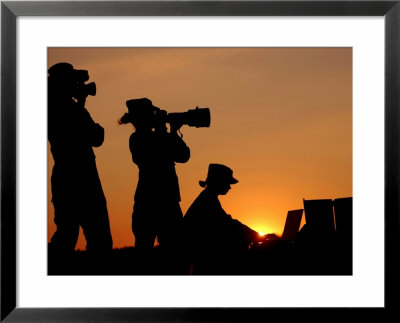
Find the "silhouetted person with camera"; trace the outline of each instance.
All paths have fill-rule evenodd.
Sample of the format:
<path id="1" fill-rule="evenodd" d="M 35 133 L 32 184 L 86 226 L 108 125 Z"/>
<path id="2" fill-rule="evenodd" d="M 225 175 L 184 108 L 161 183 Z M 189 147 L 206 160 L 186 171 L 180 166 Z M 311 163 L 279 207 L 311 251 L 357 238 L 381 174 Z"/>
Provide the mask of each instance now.
<path id="1" fill-rule="evenodd" d="M 251 243 L 259 240 L 259 234 L 237 220 L 232 219 L 231 215 L 227 214 L 221 205 L 218 196 L 227 194 L 230 189 L 232 184 L 236 184 L 239 181 L 233 177 L 233 172 L 229 167 L 219 164 L 209 164 L 207 179 L 198 183 L 205 188 L 196 199 L 189 208 L 184 218 L 184 230 L 186 237 L 187 252 L 198 273 L 218 273 L 219 270 L 235 270 L 235 268 L 227 268 L 235 263 L 236 257 L 242 256 L 248 249 Z"/>
<path id="2" fill-rule="evenodd" d="M 165 120 L 166 112 L 154 106 L 148 98 L 127 100 L 128 112 L 120 120 L 121 124 L 132 123 L 136 129 L 129 138 L 129 146 L 133 162 L 139 167 L 139 177 L 134 199 L 134 205 L 132 217 L 132 230 L 135 237 L 135 250 L 150 250 L 154 245 L 156 236 L 162 250 L 176 250 L 181 242 L 181 228 L 183 215 L 180 206 L 180 193 L 177 175 L 175 169 L 175 163 L 186 163 L 190 157 L 190 150 L 177 132 L 183 124 L 177 121 L 170 123 L 170 130 L 168 132 Z"/>
<path id="3" fill-rule="evenodd" d="M 72 65 L 67 63 L 59 63 L 48 69 L 48 136 L 54 161 L 54 165 L 51 178 L 52 201 L 54 205 L 57 229 L 53 236 L 49 245 L 49 252 L 56 254 L 72 253 L 75 249 L 81 225 L 87 242 L 86 249 L 92 254 L 103 253 L 112 249 L 112 240 L 106 201 L 97 170 L 93 148 L 101 146 L 104 139 L 104 129 L 98 124 L 94 122 L 85 107 L 85 102 L 88 95 L 95 95 L 96 88 L 94 83 L 84 84 L 89 78 L 88 70 L 75 70 Z"/>

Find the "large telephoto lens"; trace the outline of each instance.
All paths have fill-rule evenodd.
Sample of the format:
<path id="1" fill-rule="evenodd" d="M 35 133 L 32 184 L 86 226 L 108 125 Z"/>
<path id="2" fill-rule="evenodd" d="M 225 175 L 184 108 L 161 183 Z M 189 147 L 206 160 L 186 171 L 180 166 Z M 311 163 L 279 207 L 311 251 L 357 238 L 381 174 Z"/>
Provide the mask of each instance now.
<path id="1" fill-rule="evenodd" d="M 191 127 L 210 127 L 210 112 L 209 108 L 200 108 L 196 107 L 196 109 L 188 110 L 187 112 L 177 113 L 169 113 L 166 118 L 168 123 L 178 122 Z"/>

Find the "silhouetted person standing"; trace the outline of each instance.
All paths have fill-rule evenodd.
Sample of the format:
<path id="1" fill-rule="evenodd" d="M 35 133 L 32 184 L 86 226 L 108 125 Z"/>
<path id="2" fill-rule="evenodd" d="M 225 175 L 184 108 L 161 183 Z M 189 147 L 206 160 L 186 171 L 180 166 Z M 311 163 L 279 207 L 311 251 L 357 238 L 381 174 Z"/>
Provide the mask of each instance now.
<path id="1" fill-rule="evenodd" d="M 189 208 L 184 218 L 184 229 L 189 256 L 196 265 L 205 266 L 201 269 L 208 271 L 218 270 L 219 265 L 225 266 L 224 261 L 230 261 L 234 257 L 239 256 L 249 248 L 249 245 L 259 239 L 259 234 L 237 220 L 232 219 L 231 215 L 227 214 L 221 205 L 218 196 L 227 194 L 231 187 L 231 184 L 235 184 L 239 181 L 233 177 L 233 172 L 229 167 L 219 164 L 210 164 L 207 177 L 205 181 L 200 181 L 200 186 L 205 188 L 196 199 Z"/>
<path id="2" fill-rule="evenodd" d="M 153 105 L 148 98 L 127 100 L 128 112 L 120 119 L 120 123 L 132 123 L 136 129 L 129 138 L 129 146 L 133 162 L 139 167 L 139 177 L 134 199 L 134 205 L 132 217 L 132 230 L 135 237 L 135 247 L 139 250 L 146 250 L 153 248 L 156 236 L 161 248 L 171 250 L 176 249 L 180 242 L 182 220 L 183 216 L 180 206 L 180 193 L 177 175 L 175 169 L 175 163 L 186 163 L 190 157 L 190 150 L 177 132 L 182 124 L 172 124 L 169 133 L 162 117 L 163 111 Z"/>
<path id="3" fill-rule="evenodd" d="M 101 252 L 113 249 L 106 202 L 97 170 L 93 148 L 101 146 L 104 139 L 104 129 L 98 124 L 94 122 L 85 107 L 85 102 L 88 95 L 95 95 L 96 88 L 94 83 L 84 84 L 90 78 L 87 70 L 75 70 L 71 64 L 65 63 L 60 63 L 51 67 L 48 72 L 48 136 L 54 161 L 54 165 L 51 178 L 52 201 L 54 205 L 57 229 L 53 236 L 49 245 L 50 251 L 58 253 L 72 252 L 75 248 L 81 226 L 87 242 L 87 251 L 92 252 Z"/>

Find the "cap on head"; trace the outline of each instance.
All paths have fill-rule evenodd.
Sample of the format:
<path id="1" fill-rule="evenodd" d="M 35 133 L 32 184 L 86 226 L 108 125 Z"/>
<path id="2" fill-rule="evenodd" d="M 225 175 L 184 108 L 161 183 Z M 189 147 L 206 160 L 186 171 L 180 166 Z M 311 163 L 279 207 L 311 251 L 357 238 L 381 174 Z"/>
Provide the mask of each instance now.
<path id="1" fill-rule="evenodd" d="M 56 64 L 49 68 L 48 72 L 50 80 L 61 81 L 65 81 L 72 80 L 76 81 L 85 82 L 89 80 L 89 74 L 87 70 L 78 70 L 74 69 L 73 65 L 70 64 L 65 62 L 61 62 Z"/>
<path id="2" fill-rule="evenodd" d="M 210 164 L 208 170 L 207 178 L 205 181 L 201 181 L 199 182 L 200 186 L 204 187 L 209 184 L 211 183 L 215 183 L 234 184 L 238 183 L 238 180 L 233 177 L 233 171 L 228 167 L 224 165 L 220 164 Z"/>
<path id="3" fill-rule="evenodd" d="M 148 115 L 149 113 L 151 114 L 155 113 L 153 112 L 160 109 L 154 106 L 153 107 L 152 101 L 147 98 L 142 98 L 138 99 L 134 99 L 126 101 L 126 104 L 128 108 L 129 114 L 134 117 L 139 116 Z"/>
<path id="4" fill-rule="evenodd" d="M 72 65 L 68 63 L 62 62 L 63 63 L 58 63 L 49 68 L 48 73 L 50 78 L 54 79 L 63 78 L 61 79 L 68 77 L 66 78 L 72 77 L 73 73 L 74 73 L 74 69 Z"/>

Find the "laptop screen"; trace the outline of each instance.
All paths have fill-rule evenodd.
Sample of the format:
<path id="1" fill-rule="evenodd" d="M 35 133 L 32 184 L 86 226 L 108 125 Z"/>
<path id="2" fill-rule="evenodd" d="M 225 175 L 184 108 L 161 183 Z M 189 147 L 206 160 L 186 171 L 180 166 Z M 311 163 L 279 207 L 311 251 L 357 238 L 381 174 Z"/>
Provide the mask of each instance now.
<path id="1" fill-rule="evenodd" d="M 288 211 L 284 229 L 282 236 L 282 240 L 295 240 L 300 227 L 301 219 L 302 219 L 303 209 L 297 209 L 299 210 L 294 210 Z"/>

